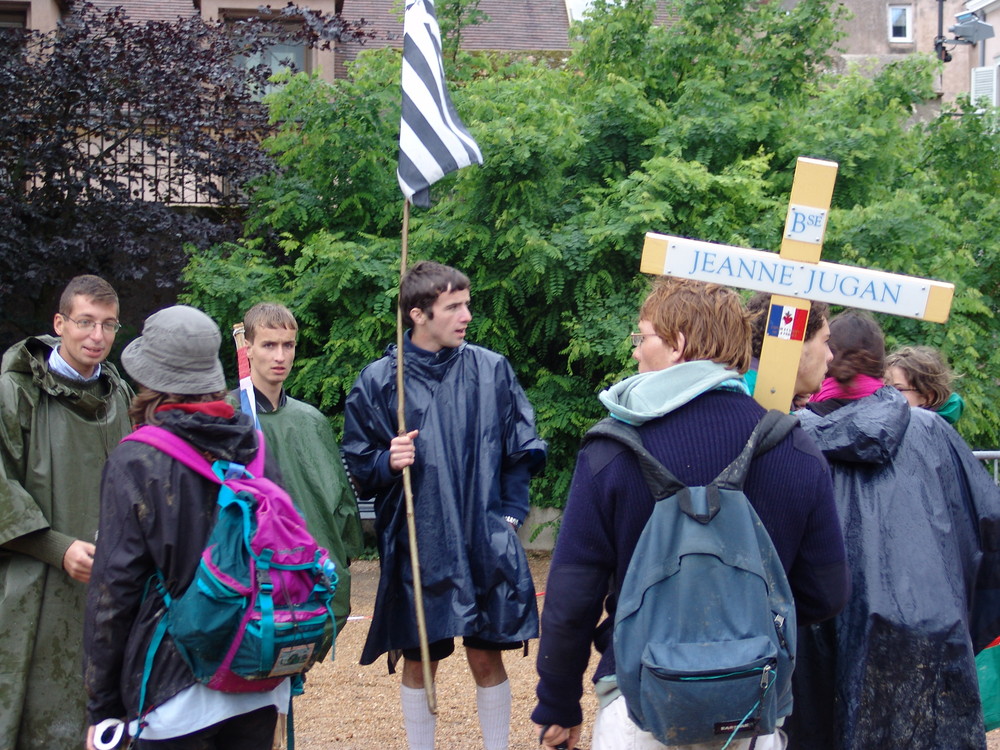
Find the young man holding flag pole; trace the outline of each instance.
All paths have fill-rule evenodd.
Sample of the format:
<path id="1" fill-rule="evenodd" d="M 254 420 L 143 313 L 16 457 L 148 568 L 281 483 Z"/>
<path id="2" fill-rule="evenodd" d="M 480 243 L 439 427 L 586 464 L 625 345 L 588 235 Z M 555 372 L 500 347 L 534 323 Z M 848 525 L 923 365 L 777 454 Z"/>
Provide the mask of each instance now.
<path id="1" fill-rule="evenodd" d="M 398 178 L 405 197 L 396 346 L 363 370 L 347 399 L 343 447 L 349 468 L 364 495 L 375 495 L 381 574 L 373 622 L 361 661 L 366 665 L 388 651 L 391 671 L 401 653 L 404 658 L 401 699 L 410 749 L 433 748 L 436 706 L 432 684 L 438 661 L 453 652 L 455 637 L 462 636 L 477 689 L 477 704 L 486 750 L 506 750 L 512 694 L 500 654 L 537 636 L 537 612 L 529 569 L 515 531 L 528 512 L 528 479 L 544 465 L 546 447 L 535 432 L 533 411 L 506 358 L 464 341 L 469 320 L 469 279 L 456 269 L 425 260 L 407 269 L 409 203 L 429 207 L 429 186 L 451 171 L 482 160 L 482 155 L 454 109 L 444 83 L 439 30 L 431 0 L 415 0 L 406 4 L 404 21 L 403 90 Z M 419 554 L 417 528 L 436 541 L 432 550 Z M 412 403 L 404 401 L 404 381 Z M 404 321 L 412 329 L 404 336 Z"/>
<path id="2" fill-rule="evenodd" d="M 448 173 L 473 163 L 482 164 L 482 154 L 456 112 L 445 84 L 440 35 L 432 0 L 411 0 L 405 4 L 404 25 L 404 46 L 401 81 L 402 97 L 398 180 L 405 198 L 401 244 L 400 279 L 405 275 L 407 267 L 410 202 L 427 209 L 430 205 L 429 186 Z M 415 612 L 418 626 L 424 686 L 429 712 L 436 715 L 436 700 L 429 658 L 413 507 L 410 471 L 408 465 L 401 470 L 406 504 L 415 596 Z M 398 436 L 406 436 L 403 347 L 403 310 L 397 306 L 397 352 Z"/>

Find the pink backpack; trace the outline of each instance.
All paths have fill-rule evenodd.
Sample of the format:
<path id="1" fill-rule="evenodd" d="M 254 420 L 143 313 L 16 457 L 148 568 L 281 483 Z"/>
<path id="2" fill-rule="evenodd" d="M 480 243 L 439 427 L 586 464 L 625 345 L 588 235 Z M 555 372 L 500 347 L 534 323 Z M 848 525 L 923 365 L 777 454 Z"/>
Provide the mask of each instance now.
<path id="1" fill-rule="evenodd" d="M 210 534 L 193 581 L 184 593 L 174 599 L 167 591 L 162 571 L 157 571 L 152 583 L 164 598 L 166 609 L 148 649 L 140 698 L 140 716 L 144 710 L 146 686 L 155 653 L 165 633 L 169 634 L 199 681 L 222 692 L 268 691 L 286 677 L 301 675 L 330 651 L 336 633 L 331 603 L 338 579 L 326 550 L 318 546 L 287 492 L 263 475 L 264 436 L 258 431 L 260 450 L 248 466 L 225 461 L 208 462 L 193 446 L 164 428 L 145 425 L 123 439 L 150 444 L 220 486 L 216 524 Z"/>

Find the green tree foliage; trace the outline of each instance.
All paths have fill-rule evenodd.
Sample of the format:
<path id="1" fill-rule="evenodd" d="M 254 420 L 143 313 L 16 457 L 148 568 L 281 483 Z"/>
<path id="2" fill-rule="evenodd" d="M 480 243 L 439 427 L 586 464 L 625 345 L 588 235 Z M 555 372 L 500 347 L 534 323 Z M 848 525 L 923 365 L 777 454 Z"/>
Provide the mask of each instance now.
<path id="1" fill-rule="evenodd" d="M 581 434 L 603 412 L 595 397 L 600 389 L 633 371 L 627 337 L 648 282 L 637 271 L 645 232 L 656 231 L 774 250 L 778 249 L 795 159 L 802 154 L 841 162 L 824 259 L 954 281 L 958 290 L 952 321 L 945 327 L 886 317 L 890 342 L 939 345 L 966 378 L 960 383 L 971 413 L 959 425 L 976 447 L 994 446 L 1000 438 L 1000 422 L 987 407 L 998 395 L 994 314 L 998 275 L 993 261 L 998 229 L 996 120 L 992 114 L 975 114 L 967 102 L 925 125 L 914 124 L 915 107 L 930 96 L 935 61 L 915 56 L 873 75 L 827 73 L 842 7 L 833 0 L 804 0 L 789 11 L 780 4 L 719 0 L 677 0 L 677 25 L 656 27 L 651 3 L 634 0 L 616 3 L 597 1 L 590 19 L 574 28 L 579 44 L 564 66 L 548 67 L 506 56 L 459 56 L 449 74 L 457 107 L 482 148 L 486 163 L 448 176 L 432 188 L 433 208 L 414 213 L 408 237 L 410 258 L 430 258 L 462 268 L 472 277 L 474 316 L 469 339 L 509 355 L 529 393 L 551 451 L 549 471 L 535 489 L 536 503 L 562 506 Z M 393 339 L 402 202 L 394 176 L 398 114 L 398 52 L 380 51 L 362 55 L 350 79 L 331 87 L 300 75 L 270 102 L 280 132 L 268 143 L 284 171 L 262 183 L 247 237 L 192 258 L 189 268 L 190 300 L 231 321 L 261 296 L 285 301 L 306 322 L 293 389 L 337 415 L 354 376 Z"/>

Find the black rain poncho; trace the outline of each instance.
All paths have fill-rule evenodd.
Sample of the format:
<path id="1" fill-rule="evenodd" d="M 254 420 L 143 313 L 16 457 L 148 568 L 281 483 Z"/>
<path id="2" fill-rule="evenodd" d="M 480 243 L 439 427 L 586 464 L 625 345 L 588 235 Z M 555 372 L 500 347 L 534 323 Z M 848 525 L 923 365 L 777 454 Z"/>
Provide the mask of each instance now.
<path id="1" fill-rule="evenodd" d="M 799 411 L 802 425 L 829 460 L 852 577 L 852 597 L 836 620 L 801 631 L 795 678 L 795 707 L 789 725 L 790 746 L 825 750 L 905 747 L 911 750 L 986 748 L 973 652 L 995 636 L 996 611 L 985 597 L 975 627 L 970 626 L 979 569 L 996 571 L 1000 533 L 1000 491 L 957 433 L 935 413 L 910 407 L 896 390 L 884 387 L 872 395 L 845 405 L 825 416 Z"/>
<path id="2" fill-rule="evenodd" d="M 406 348 L 406 427 L 420 430 L 417 445 L 418 460 L 411 472 L 428 641 L 470 635 L 496 642 L 516 642 L 538 637 L 538 620 L 534 589 L 524 550 L 504 515 L 511 514 L 523 519 L 528 509 L 507 507 L 504 482 L 512 470 L 537 472 L 544 464 L 546 445 L 536 434 L 533 411 L 507 359 L 482 347 L 465 344 L 433 354 Z M 381 573 L 372 624 L 360 663 L 371 664 L 384 652 L 418 646 L 404 496 L 401 477 L 387 472 L 387 454 L 390 441 L 397 434 L 396 346 L 390 346 L 385 356 L 364 368 L 347 399 L 343 447 L 350 471 L 359 482 L 362 492 L 375 495 Z"/>

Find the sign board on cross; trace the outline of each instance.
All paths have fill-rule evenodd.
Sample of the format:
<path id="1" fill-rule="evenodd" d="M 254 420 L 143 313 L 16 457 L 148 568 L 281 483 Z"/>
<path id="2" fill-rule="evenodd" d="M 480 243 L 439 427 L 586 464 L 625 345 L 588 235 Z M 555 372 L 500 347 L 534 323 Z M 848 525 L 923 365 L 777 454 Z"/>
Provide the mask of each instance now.
<path id="1" fill-rule="evenodd" d="M 838 164 L 800 156 L 797 162 L 780 253 L 730 246 L 650 232 L 646 235 L 640 271 L 693 279 L 772 294 L 754 397 L 766 408 L 788 409 L 793 400 L 796 375 L 812 300 L 942 323 L 947 321 L 954 293 L 954 284 L 819 261 Z"/>

